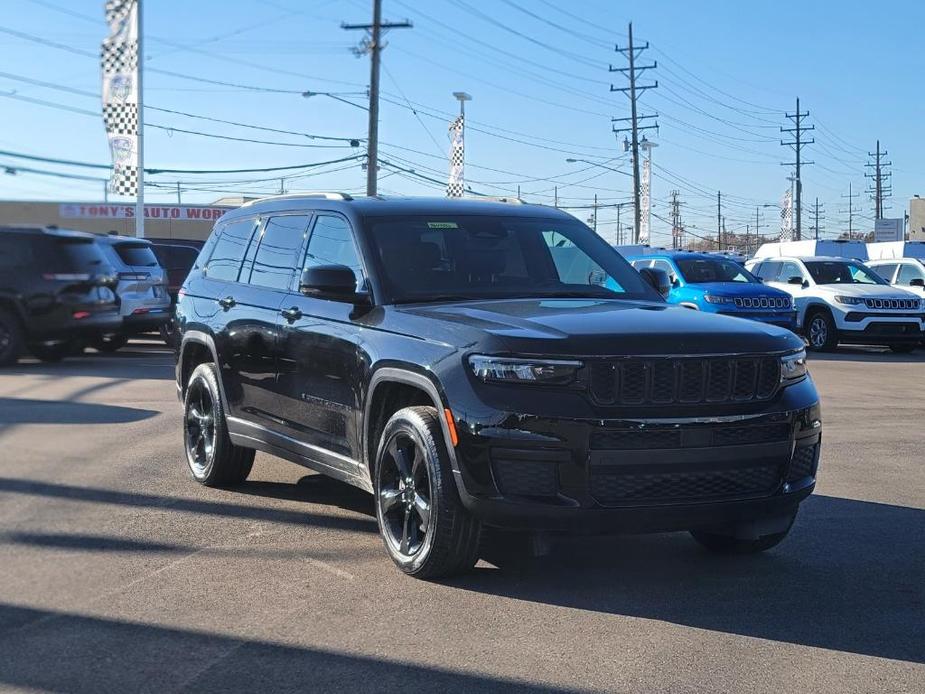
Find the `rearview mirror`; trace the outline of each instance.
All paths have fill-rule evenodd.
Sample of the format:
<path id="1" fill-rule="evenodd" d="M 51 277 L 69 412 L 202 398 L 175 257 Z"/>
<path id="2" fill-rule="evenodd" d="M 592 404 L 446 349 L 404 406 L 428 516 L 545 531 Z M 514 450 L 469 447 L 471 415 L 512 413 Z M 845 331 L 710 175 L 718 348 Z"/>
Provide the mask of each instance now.
<path id="1" fill-rule="evenodd" d="M 918 287 L 925 288 L 925 279 L 921 278 L 913 278 L 909 283 L 910 286 L 914 286 Z"/>
<path id="2" fill-rule="evenodd" d="M 650 268 L 640 268 L 639 273 L 646 282 L 660 294 L 663 298 L 667 298 L 671 288 L 671 284 L 668 273 L 664 270 L 659 268 Z"/>
<path id="3" fill-rule="evenodd" d="M 356 277 L 352 269 L 343 265 L 330 264 L 315 266 L 304 270 L 300 278 L 299 291 L 304 295 L 343 301 L 352 300 L 356 297 Z"/>

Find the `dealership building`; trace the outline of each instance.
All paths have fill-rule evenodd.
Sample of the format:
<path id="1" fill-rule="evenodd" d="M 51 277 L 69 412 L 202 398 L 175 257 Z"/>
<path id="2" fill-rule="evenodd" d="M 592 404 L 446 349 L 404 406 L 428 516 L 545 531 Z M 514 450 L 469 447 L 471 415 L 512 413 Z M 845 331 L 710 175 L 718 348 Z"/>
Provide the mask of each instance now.
<path id="1" fill-rule="evenodd" d="M 129 236 L 135 236 L 135 205 L 131 203 L 23 201 L 0 200 L 0 226 L 32 225 L 49 226 L 98 233 L 114 232 Z M 207 238 L 216 220 L 229 210 L 238 207 L 246 200 L 242 198 L 223 198 L 210 205 L 179 205 L 145 204 L 145 236 L 153 238 L 188 239 L 203 240 Z"/>

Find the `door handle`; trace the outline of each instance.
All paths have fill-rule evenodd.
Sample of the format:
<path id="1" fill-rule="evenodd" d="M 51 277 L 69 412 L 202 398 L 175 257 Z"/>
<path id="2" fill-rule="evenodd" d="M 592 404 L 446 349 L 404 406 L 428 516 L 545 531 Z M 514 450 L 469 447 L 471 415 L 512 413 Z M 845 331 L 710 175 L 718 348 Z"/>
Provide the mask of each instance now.
<path id="1" fill-rule="evenodd" d="M 292 308 L 280 310 L 280 314 L 289 321 L 292 322 L 301 319 L 304 313 L 297 307 L 292 307 Z"/>
<path id="2" fill-rule="evenodd" d="M 225 309 L 229 309 L 235 306 L 236 302 L 234 298 L 230 296 L 225 297 L 218 300 L 219 305 Z"/>

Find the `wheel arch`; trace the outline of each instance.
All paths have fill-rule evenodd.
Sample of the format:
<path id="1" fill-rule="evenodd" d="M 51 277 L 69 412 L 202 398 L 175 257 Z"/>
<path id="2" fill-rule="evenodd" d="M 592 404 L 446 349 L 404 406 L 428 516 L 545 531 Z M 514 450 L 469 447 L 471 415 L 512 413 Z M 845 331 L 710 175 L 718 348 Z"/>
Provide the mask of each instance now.
<path id="1" fill-rule="evenodd" d="M 178 353 L 177 370 L 176 368 L 178 396 L 181 400 L 185 397 L 187 384 L 193 371 L 199 364 L 210 363 L 219 364 L 216 348 L 212 336 L 207 333 L 199 331 L 187 331 L 183 336 Z M 227 412 L 227 402 L 221 377 L 219 370 L 218 384 L 224 410 Z"/>
<path id="2" fill-rule="evenodd" d="M 454 470 L 458 469 L 452 439 L 445 415 L 445 401 L 436 382 L 431 375 L 424 373 L 411 365 L 383 366 L 376 370 L 371 377 L 363 410 L 362 435 L 362 451 L 365 468 L 372 481 L 372 468 L 378 444 L 378 434 L 390 416 L 403 407 L 418 405 L 433 406 L 437 411 L 445 446 L 450 458 L 450 463 Z"/>

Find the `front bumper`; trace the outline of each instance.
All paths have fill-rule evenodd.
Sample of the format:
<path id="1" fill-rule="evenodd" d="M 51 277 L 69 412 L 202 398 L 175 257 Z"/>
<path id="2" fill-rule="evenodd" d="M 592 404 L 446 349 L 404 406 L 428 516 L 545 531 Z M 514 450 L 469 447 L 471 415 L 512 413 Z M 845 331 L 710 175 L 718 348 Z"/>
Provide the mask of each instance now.
<path id="1" fill-rule="evenodd" d="M 743 318 L 773 325 L 787 329 L 796 332 L 798 327 L 797 314 L 797 310 L 774 312 L 776 311 L 757 311 L 737 310 L 733 311 L 724 310 L 717 312 L 722 315 Z"/>
<path id="2" fill-rule="evenodd" d="M 863 307 L 852 307 L 852 310 L 832 311 L 840 339 L 845 342 L 859 344 L 888 344 L 908 342 L 913 343 L 925 339 L 925 313 L 904 311 L 868 310 Z"/>
<path id="3" fill-rule="evenodd" d="M 656 532 L 737 526 L 789 515 L 814 488 L 821 443 L 821 415 L 815 390 L 810 380 L 792 387 L 796 392 L 760 412 L 711 416 L 583 419 L 549 418 L 509 414 L 488 426 L 461 418 L 454 471 L 462 503 L 486 525 L 523 530 L 560 530 L 583 533 Z"/>

